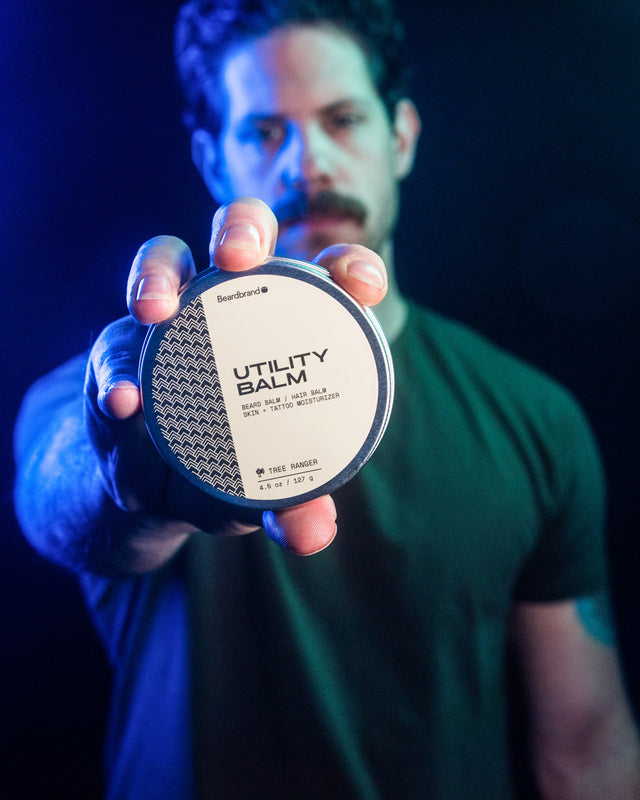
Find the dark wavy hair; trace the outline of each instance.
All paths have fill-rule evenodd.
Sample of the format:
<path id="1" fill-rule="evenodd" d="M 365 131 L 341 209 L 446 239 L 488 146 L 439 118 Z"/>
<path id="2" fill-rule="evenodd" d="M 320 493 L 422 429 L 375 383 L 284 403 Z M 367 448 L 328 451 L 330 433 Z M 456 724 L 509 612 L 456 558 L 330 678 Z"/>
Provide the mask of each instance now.
<path id="1" fill-rule="evenodd" d="M 332 24 L 354 38 L 360 45 L 367 58 L 372 79 L 388 112 L 392 116 L 396 103 L 407 92 L 407 76 L 403 58 L 403 29 L 390 0 L 191 0 L 180 7 L 175 28 L 175 60 L 185 100 L 183 119 L 189 129 L 204 128 L 217 136 L 220 125 L 220 115 L 218 82 L 220 66 L 230 47 L 244 40 L 264 35 L 274 28 L 294 24 Z"/>

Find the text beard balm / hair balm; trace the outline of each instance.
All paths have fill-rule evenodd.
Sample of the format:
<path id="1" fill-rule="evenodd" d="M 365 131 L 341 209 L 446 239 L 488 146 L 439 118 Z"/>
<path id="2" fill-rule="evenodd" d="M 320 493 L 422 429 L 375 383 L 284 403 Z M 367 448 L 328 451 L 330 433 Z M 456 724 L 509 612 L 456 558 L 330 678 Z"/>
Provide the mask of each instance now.
<path id="1" fill-rule="evenodd" d="M 393 400 L 393 368 L 388 346 L 375 315 L 336 285 L 322 267 L 299 261 L 274 257 L 253 270 L 238 273 L 207 270 L 192 280 L 181 293 L 179 312 L 171 319 L 149 329 L 139 366 L 145 421 L 155 445 L 169 465 L 202 490 L 219 499 L 248 508 L 275 509 L 295 505 L 330 492 L 353 477 L 373 453 L 387 425 Z"/>

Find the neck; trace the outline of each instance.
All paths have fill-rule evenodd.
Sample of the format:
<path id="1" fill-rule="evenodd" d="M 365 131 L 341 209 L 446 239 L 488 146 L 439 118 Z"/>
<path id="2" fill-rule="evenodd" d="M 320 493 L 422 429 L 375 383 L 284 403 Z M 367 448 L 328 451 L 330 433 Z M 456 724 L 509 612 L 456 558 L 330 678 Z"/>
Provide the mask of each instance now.
<path id="1" fill-rule="evenodd" d="M 388 291 L 383 301 L 374 307 L 374 311 L 383 329 L 388 342 L 392 343 L 401 333 L 406 321 L 408 310 L 406 301 L 400 292 L 395 275 L 392 243 L 388 242 L 381 249 L 380 254 L 386 264 L 388 275 Z"/>

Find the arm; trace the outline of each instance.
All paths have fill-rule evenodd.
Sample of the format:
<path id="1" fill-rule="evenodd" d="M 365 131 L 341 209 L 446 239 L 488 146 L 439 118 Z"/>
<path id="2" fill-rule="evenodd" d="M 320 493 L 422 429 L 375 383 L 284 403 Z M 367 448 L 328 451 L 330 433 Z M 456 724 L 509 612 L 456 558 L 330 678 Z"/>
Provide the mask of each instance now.
<path id="1" fill-rule="evenodd" d="M 605 594 L 599 596 L 559 602 L 517 604 L 513 618 L 513 636 L 530 707 L 532 760 L 542 797 L 548 800 L 635 800 L 640 797 L 640 752 L 637 733 L 625 695 Z"/>
<path id="2" fill-rule="evenodd" d="M 49 558 L 70 568 L 116 575 L 147 571 L 170 557 L 186 538 L 194 526 L 157 515 L 131 512 L 120 507 L 105 489 L 100 472 L 97 456 L 89 440 L 84 419 L 82 390 L 85 359 L 77 358 L 37 382 L 24 399 L 15 432 L 15 450 L 17 469 L 15 489 L 15 507 L 23 531 L 34 547 Z"/>
<path id="3" fill-rule="evenodd" d="M 165 320 L 177 310 L 179 288 L 196 273 L 191 254 L 184 242 L 171 237 L 158 237 L 142 247 L 134 261 L 127 285 L 129 316 L 110 325 L 100 335 L 90 353 L 83 390 L 82 381 L 64 382 L 59 374 L 49 378 L 46 390 L 37 385 L 25 402 L 16 434 L 16 512 L 27 538 L 45 555 L 74 569 L 113 575 L 135 574 L 153 569 L 168 561 L 190 534 L 198 530 L 237 535 L 258 529 L 260 521 L 201 493 L 167 467 L 156 451 L 145 429 L 136 375 L 146 325 Z M 278 226 L 273 213 L 261 202 L 244 198 L 219 209 L 214 218 L 211 246 L 211 262 L 224 269 L 239 271 L 260 264 L 274 249 Z M 335 534 L 335 508 L 329 497 L 322 497 L 300 506 L 262 515 L 267 534 L 296 553 L 310 554 L 327 546 Z M 363 303 L 373 305 L 385 296 L 386 274 L 380 257 L 363 247 L 347 245 L 328 248 L 317 259 L 347 291 Z M 379 274 L 372 284 L 362 277 L 372 270 Z"/>

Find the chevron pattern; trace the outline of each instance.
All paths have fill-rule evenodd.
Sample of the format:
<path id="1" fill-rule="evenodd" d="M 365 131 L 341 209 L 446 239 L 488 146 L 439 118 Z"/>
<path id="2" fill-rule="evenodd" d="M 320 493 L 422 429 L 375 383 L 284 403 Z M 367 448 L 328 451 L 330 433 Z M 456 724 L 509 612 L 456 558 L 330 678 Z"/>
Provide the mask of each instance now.
<path id="1" fill-rule="evenodd" d="M 158 349 L 152 373 L 152 393 L 157 422 L 170 449 L 185 468 L 207 484 L 232 496 L 244 497 L 244 490 L 207 325 L 201 300 L 198 296 L 180 312 L 166 333 Z"/>

